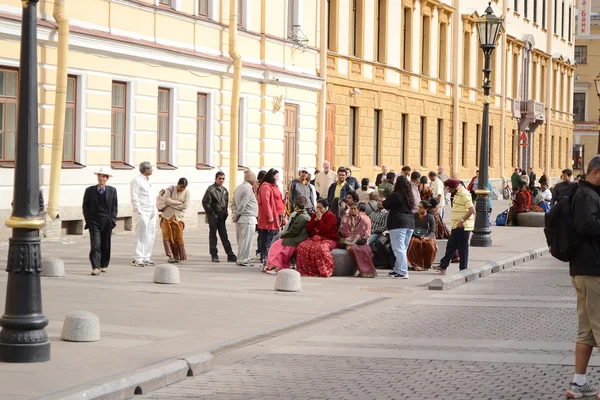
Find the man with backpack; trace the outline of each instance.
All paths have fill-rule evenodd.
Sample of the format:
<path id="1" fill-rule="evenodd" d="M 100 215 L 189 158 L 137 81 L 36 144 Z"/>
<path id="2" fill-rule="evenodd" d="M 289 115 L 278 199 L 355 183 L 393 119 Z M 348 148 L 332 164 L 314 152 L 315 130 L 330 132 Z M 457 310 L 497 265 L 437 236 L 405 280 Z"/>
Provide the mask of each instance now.
<path id="1" fill-rule="evenodd" d="M 568 259 L 571 278 L 577 295 L 578 329 L 575 353 L 575 375 L 566 394 L 568 398 L 580 398 L 584 396 L 597 396 L 598 389 L 587 382 L 586 372 L 593 349 L 600 344 L 600 308 L 596 305 L 600 303 L 600 171 L 600 155 L 596 155 L 590 162 L 588 166 L 586 180 L 581 182 L 575 193 L 559 201 L 557 208 L 570 201 L 570 216 L 568 211 L 562 214 L 563 225 L 559 228 L 569 236 L 564 238 L 561 249 Z M 551 249 L 554 256 L 556 249 Z M 573 221 L 568 221 L 571 216 Z M 569 223 L 572 222 L 572 229 Z"/>
<path id="2" fill-rule="evenodd" d="M 555 185 L 552 191 L 552 195 L 551 206 L 554 206 L 561 198 L 565 196 L 569 196 L 577 187 L 577 183 L 571 182 L 572 174 L 572 169 L 563 169 L 561 176 L 561 182 Z"/>

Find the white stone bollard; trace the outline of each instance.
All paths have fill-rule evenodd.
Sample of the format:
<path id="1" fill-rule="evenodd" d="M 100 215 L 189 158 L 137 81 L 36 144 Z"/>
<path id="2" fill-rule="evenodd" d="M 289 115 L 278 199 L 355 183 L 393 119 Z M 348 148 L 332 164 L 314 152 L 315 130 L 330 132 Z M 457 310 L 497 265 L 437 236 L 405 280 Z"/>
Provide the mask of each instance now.
<path id="1" fill-rule="evenodd" d="M 66 341 L 77 342 L 91 342 L 100 340 L 100 330 L 99 319 L 95 314 L 85 311 L 76 311 L 68 314 L 65 318 L 61 334 L 61 339 Z"/>
<path id="2" fill-rule="evenodd" d="M 292 292 L 296 292 L 301 290 L 301 277 L 300 273 L 295 270 L 291 269 L 284 269 L 277 272 L 274 289 L 278 291 Z"/>
<path id="3" fill-rule="evenodd" d="M 179 270 L 176 266 L 169 264 L 156 265 L 154 275 L 154 279 L 153 279 L 155 283 L 164 284 L 180 284 L 180 279 Z"/>
<path id="4" fill-rule="evenodd" d="M 64 263 L 62 259 L 57 258 L 53 257 L 49 257 L 42 260 L 42 271 L 40 274 L 41 276 L 50 277 L 65 277 L 65 272 Z"/>

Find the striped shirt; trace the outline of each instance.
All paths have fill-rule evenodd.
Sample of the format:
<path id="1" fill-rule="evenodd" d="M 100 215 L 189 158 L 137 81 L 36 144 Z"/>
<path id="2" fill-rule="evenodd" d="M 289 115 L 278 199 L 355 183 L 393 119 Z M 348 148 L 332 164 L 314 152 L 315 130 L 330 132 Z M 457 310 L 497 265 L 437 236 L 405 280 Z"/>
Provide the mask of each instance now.
<path id="1" fill-rule="evenodd" d="M 388 210 L 383 209 L 370 213 L 369 217 L 372 223 L 371 232 L 374 233 L 382 233 L 387 230 L 387 222 Z"/>

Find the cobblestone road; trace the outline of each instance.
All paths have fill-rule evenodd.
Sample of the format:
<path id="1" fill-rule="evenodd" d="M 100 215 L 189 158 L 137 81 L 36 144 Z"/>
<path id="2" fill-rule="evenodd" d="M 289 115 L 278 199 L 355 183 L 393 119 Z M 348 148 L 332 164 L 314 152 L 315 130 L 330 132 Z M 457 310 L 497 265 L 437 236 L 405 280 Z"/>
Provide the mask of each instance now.
<path id="1" fill-rule="evenodd" d="M 228 360 L 219 362 L 212 372 L 174 385 L 141 397 L 155 400 L 178 399 L 243 400 L 252 399 L 484 399 L 563 399 L 566 386 L 573 373 L 573 351 L 576 328 L 575 294 L 571 286 L 566 265 L 547 257 L 476 281 L 447 292 L 419 292 L 387 300 L 384 304 L 356 311 L 343 317 L 272 339 L 251 349 L 233 351 Z M 600 368 L 592 367 L 588 373 L 592 381 L 600 383 Z M 600 358 L 592 358 L 592 364 L 600 367 Z"/>

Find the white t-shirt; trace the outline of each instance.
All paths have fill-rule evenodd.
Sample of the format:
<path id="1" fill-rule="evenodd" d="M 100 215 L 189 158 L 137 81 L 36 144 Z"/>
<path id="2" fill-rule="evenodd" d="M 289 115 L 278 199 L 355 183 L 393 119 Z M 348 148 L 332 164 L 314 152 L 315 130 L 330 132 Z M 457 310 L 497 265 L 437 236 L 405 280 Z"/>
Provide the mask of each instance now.
<path id="1" fill-rule="evenodd" d="M 552 197 L 552 192 L 548 189 L 547 189 L 543 191 L 542 190 L 541 195 L 545 202 L 546 201 L 551 201 Z"/>
<path id="2" fill-rule="evenodd" d="M 439 206 L 439 208 L 443 208 L 445 206 L 444 185 L 440 178 L 438 177 L 437 176 L 435 181 L 431 181 L 430 187 L 431 187 L 433 193 L 433 197 L 438 199 L 440 201 Z"/>

